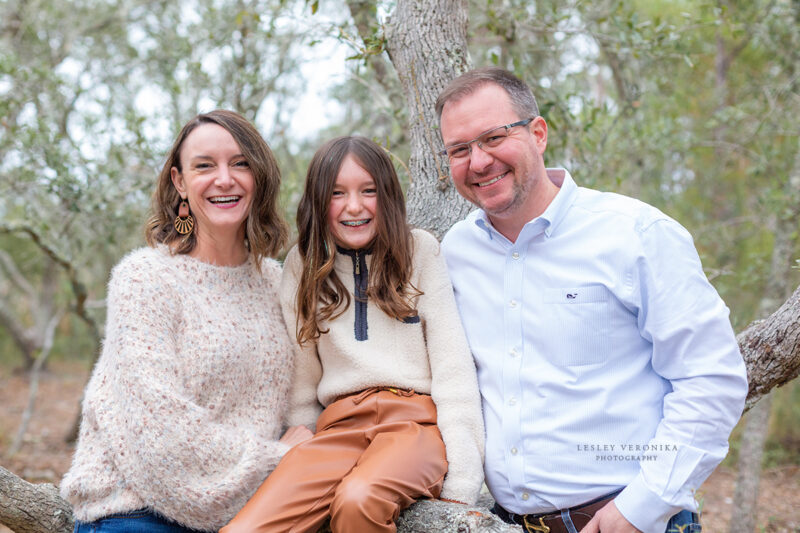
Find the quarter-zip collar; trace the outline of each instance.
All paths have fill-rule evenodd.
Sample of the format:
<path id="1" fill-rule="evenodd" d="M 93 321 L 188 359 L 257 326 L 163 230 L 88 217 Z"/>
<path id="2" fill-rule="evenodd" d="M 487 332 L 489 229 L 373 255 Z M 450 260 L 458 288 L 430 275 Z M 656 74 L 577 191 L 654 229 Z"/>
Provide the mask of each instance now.
<path id="1" fill-rule="evenodd" d="M 360 341 L 364 341 L 368 339 L 367 305 L 367 289 L 369 276 L 366 256 L 372 253 L 372 249 L 366 249 L 354 250 L 341 247 L 337 245 L 337 252 L 343 255 L 347 255 L 351 258 L 353 266 L 355 310 L 354 333 L 356 340 Z"/>

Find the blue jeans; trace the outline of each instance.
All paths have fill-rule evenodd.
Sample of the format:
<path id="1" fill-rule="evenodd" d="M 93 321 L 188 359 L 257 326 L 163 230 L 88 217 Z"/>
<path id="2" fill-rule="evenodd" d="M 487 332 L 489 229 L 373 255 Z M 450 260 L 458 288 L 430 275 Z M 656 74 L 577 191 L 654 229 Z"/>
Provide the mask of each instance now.
<path id="1" fill-rule="evenodd" d="M 171 521 L 162 518 L 148 510 L 144 509 L 125 513 L 116 514 L 88 523 L 75 521 L 74 533 L 198 533 L 198 532 Z"/>
<path id="2" fill-rule="evenodd" d="M 687 510 L 682 510 L 671 518 L 667 525 L 666 533 L 701 533 L 701 527 L 699 523 L 699 518 L 697 514 Z"/>

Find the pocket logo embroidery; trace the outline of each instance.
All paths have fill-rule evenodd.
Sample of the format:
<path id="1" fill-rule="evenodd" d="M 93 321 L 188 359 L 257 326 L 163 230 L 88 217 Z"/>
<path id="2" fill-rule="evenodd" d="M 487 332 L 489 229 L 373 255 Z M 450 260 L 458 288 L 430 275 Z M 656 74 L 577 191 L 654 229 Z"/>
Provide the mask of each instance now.
<path id="1" fill-rule="evenodd" d="M 590 303 L 594 303 L 607 302 L 611 296 L 610 291 L 604 286 L 600 284 L 586 284 L 582 286 L 576 285 L 557 288 L 544 288 L 543 303 L 548 304 L 571 305 L 578 305 Z"/>

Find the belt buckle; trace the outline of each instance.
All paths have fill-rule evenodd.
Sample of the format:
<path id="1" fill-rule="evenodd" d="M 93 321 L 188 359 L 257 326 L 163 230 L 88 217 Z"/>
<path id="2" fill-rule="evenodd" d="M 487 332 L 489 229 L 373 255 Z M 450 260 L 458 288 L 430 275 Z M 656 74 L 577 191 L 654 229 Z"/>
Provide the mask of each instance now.
<path id="1" fill-rule="evenodd" d="M 539 525 L 529 523 L 527 519 L 527 515 L 523 515 L 523 520 L 526 531 L 529 533 L 537 532 L 542 533 L 550 533 L 550 527 L 544 524 L 543 518 L 539 518 Z"/>

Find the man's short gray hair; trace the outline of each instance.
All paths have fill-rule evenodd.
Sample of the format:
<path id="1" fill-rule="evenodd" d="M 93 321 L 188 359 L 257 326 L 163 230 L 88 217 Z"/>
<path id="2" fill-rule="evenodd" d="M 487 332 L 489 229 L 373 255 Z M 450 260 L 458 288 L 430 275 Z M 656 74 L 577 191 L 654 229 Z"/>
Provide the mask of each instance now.
<path id="1" fill-rule="evenodd" d="M 481 67 L 467 72 L 451 81 L 438 97 L 435 106 L 437 116 L 441 121 L 441 116 L 444 105 L 449 101 L 456 101 L 474 92 L 485 85 L 491 83 L 498 85 L 506 91 L 509 96 L 513 110 L 517 113 L 520 119 L 539 116 L 538 106 L 530 88 L 521 80 L 507 70 L 497 67 Z"/>

